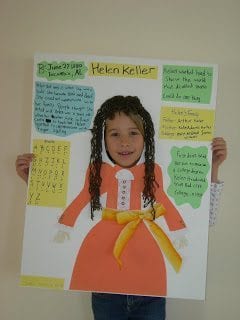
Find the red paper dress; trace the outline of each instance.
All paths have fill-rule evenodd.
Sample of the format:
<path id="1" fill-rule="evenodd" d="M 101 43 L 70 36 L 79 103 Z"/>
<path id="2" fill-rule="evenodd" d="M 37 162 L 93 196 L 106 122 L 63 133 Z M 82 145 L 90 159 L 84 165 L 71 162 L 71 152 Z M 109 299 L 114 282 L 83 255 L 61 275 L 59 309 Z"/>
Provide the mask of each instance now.
<path id="1" fill-rule="evenodd" d="M 132 237 L 127 243 L 121 255 L 122 267 L 120 268 L 113 254 L 113 248 L 117 238 L 125 225 L 118 224 L 116 221 L 102 220 L 92 228 L 83 241 L 78 252 L 72 274 L 70 289 L 77 290 L 118 293 L 159 296 L 166 296 L 167 292 L 167 284 L 165 258 L 162 252 L 144 220 L 141 221 Z M 140 164 L 128 169 L 124 169 L 116 165 L 112 166 L 104 162 L 101 171 L 102 183 L 100 191 L 101 195 L 107 193 L 106 203 L 106 207 L 121 210 L 140 210 L 142 207 L 142 192 L 144 185 L 144 164 Z M 163 190 L 162 174 L 160 166 L 155 163 L 155 178 L 159 185 L 155 193 L 157 203 L 160 203 L 166 208 L 166 213 L 158 219 L 165 219 L 168 226 L 169 230 L 173 231 L 185 228 L 185 224 L 182 218 Z M 90 199 L 88 190 L 89 186 L 88 177 L 89 171 L 87 171 L 84 187 L 76 198 L 66 209 L 60 218 L 59 223 L 73 227 L 82 209 L 89 203 Z"/>

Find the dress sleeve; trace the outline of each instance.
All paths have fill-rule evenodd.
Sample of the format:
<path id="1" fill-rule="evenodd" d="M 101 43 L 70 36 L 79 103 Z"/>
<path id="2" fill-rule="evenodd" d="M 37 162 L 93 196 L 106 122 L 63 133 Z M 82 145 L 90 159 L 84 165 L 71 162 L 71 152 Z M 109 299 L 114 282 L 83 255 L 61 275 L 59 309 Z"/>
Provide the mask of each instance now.
<path id="1" fill-rule="evenodd" d="M 217 217 L 219 206 L 220 199 L 221 193 L 223 189 L 224 183 L 222 182 L 218 182 L 220 183 L 211 183 L 210 192 L 210 203 L 209 222 L 209 226 L 212 226 L 216 224 Z"/>
<path id="2" fill-rule="evenodd" d="M 59 219 L 59 223 L 64 225 L 67 226 L 73 227 L 79 215 L 84 207 L 88 204 L 90 200 L 89 187 L 89 169 L 88 169 L 85 177 L 85 181 L 84 186 L 80 193 L 78 195 L 72 202 L 65 210 Z"/>
<path id="3" fill-rule="evenodd" d="M 160 167 L 157 165 L 155 165 L 155 179 L 159 186 L 156 191 L 155 193 L 156 199 L 157 202 L 163 205 L 166 210 L 164 217 L 168 226 L 170 231 L 173 231 L 185 229 L 186 227 L 185 223 L 183 219 L 177 209 L 173 204 L 164 191 L 163 188 L 162 172 Z"/>

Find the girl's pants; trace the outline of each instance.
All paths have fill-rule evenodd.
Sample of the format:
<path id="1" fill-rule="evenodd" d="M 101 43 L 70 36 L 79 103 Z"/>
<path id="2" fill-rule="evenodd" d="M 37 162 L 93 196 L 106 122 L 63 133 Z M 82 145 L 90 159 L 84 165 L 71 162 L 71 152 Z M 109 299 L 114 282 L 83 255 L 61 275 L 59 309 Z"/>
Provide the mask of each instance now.
<path id="1" fill-rule="evenodd" d="M 156 297 L 137 296 L 129 295 L 109 294 L 103 293 L 92 293 L 92 307 L 95 320 L 165 320 L 166 306 L 166 298 Z"/>

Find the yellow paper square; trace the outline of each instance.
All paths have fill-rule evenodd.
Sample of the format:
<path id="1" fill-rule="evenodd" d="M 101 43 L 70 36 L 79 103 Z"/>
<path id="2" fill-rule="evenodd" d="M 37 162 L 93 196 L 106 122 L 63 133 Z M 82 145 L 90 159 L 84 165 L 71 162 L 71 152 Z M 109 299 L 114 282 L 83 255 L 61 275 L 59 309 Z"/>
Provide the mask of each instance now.
<path id="1" fill-rule="evenodd" d="M 22 275 L 20 278 L 20 286 L 35 287 L 52 289 L 63 290 L 64 288 L 64 279 L 62 278 L 44 277 L 40 276 L 36 276 Z"/>
<path id="2" fill-rule="evenodd" d="M 214 120 L 215 114 L 214 110 L 204 109 L 187 108 L 177 107 L 162 107 L 161 110 L 159 138 L 163 139 L 180 140 L 206 141 L 211 141 L 213 137 L 214 124 Z"/>
<path id="3" fill-rule="evenodd" d="M 158 78 L 158 66 L 143 65 L 121 64 L 114 63 L 96 62 L 91 62 L 89 65 L 89 76 L 99 76 L 110 77 L 133 78 L 156 79 Z"/>
<path id="4" fill-rule="evenodd" d="M 35 156 L 32 165 L 30 174 L 27 204 L 35 206 L 66 207 L 68 173 L 69 169 L 70 147 L 70 142 L 66 141 L 44 140 L 33 140 L 33 152 Z"/>

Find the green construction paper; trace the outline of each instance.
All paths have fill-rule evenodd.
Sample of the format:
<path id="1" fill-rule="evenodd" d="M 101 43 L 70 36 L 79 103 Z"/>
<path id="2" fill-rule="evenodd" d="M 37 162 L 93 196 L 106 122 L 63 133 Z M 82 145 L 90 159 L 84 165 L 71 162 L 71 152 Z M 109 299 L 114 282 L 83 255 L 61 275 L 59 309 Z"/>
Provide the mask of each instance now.
<path id="1" fill-rule="evenodd" d="M 171 148 L 171 155 L 172 159 L 170 164 L 168 168 L 168 173 L 171 180 L 167 192 L 171 197 L 173 197 L 177 205 L 189 204 L 195 209 L 200 207 L 201 201 L 204 194 L 208 187 L 208 182 L 206 178 L 208 172 L 210 168 L 207 156 L 208 155 L 208 151 L 207 147 L 202 147 L 194 148 L 185 146 L 181 148 L 175 147 Z"/>
<path id="2" fill-rule="evenodd" d="M 41 78 L 45 78 L 50 81 L 55 80 L 63 80 L 61 81 L 70 80 L 83 79 L 85 78 L 85 74 L 88 70 L 84 62 L 82 61 L 70 61 L 66 62 L 62 61 L 61 62 L 53 61 L 51 62 L 47 61 L 42 61 L 37 64 L 37 76 Z"/>
<path id="3" fill-rule="evenodd" d="M 213 67 L 180 66 L 176 65 L 164 65 L 163 68 L 162 101 L 168 101 L 181 102 L 203 104 L 209 104 L 211 100 L 212 85 L 213 77 Z"/>

